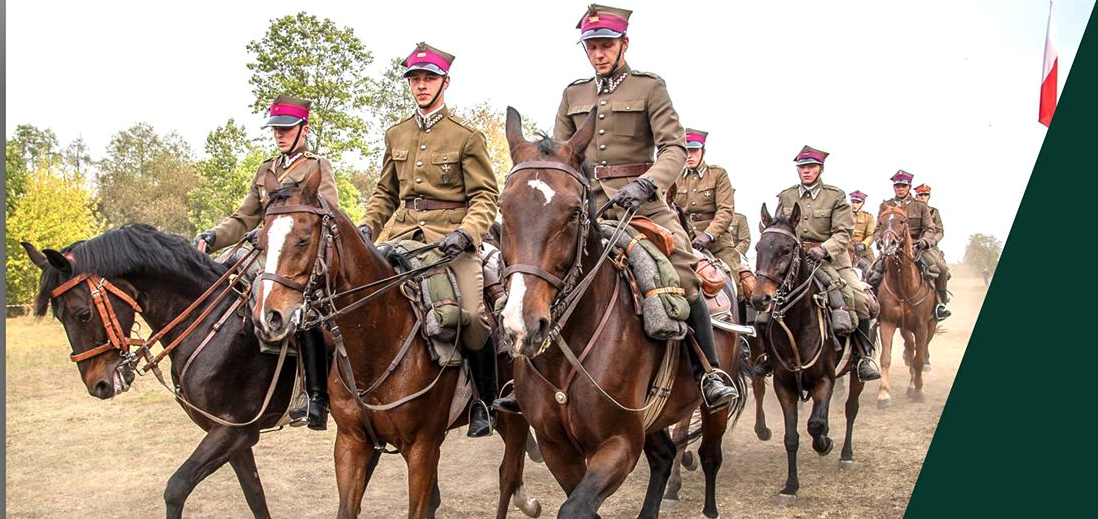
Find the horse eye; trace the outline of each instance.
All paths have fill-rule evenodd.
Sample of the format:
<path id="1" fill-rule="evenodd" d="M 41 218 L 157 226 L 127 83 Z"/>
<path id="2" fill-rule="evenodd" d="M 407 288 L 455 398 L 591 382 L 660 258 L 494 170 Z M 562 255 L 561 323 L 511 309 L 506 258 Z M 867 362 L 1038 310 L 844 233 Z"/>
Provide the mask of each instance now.
<path id="1" fill-rule="evenodd" d="M 581 212 L 580 208 L 574 208 L 571 212 L 569 218 L 569 222 L 573 222 L 577 221 L 580 217 Z"/>
<path id="2" fill-rule="evenodd" d="M 83 310 L 78 314 L 78 318 L 80 321 L 85 323 L 90 321 L 92 316 L 91 312 L 88 310 Z"/>

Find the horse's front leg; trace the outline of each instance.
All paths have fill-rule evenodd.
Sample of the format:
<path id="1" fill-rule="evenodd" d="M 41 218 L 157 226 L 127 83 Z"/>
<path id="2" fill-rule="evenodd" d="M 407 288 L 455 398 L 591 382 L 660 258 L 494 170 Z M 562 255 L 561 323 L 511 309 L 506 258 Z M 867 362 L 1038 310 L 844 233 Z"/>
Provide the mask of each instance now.
<path id="1" fill-rule="evenodd" d="M 525 494 L 523 483 L 523 474 L 526 449 L 529 436 L 529 426 L 523 416 L 504 413 L 499 414 L 498 430 L 505 444 L 504 456 L 499 467 L 499 496 L 496 515 L 497 519 L 506 518 L 510 501 L 528 516 L 537 517 L 541 512 L 541 506 L 536 498 L 528 498 Z"/>
<path id="2" fill-rule="evenodd" d="M 642 519 L 658 519 L 663 494 L 677 453 L 676 445 L 665 428 L 645 436 L 644 452 L 650 467 L 650 477 L 642 509 L 638 517 Z"/>
<path id="3" fill-rule="evenodd" d="M 702 436 L 698 451 L 705 478 L 705 501 L 702 514 L 709 519 L 719 517 L 716 499 L 716 479 L 723 461 L 722 441 L 727 428 L 731 410 L 722 410 L 715 413 L 702 412 Z"/>
<path id="4" fill-rule="evenodd" d="M 879 336 L 881 341 L 880 362 L 880 367 L 881 377 L 877 400 L 877 405 L 879 409 L 884 409 L 890 407 L 891 403 L 890 384 L 890 371 L 893 341 L 896 329 L 896 324 L 882 320 L 880 323 L 880 332 Z"/>
<path id="5" fill-rule="evenodd" d="M 408 467 L 408 486 L 409 508 L 408 515 L 409 519 L 426 519 L 431 505 L 432 495 L 436 486 L 441 443 L 441 438 L 437 439 L 421 439 L 412 444 L 402 453 Z"/>
<path id="6" fill-rule="evenodd" d="M 906 394 L 916 402 L 923 402 L 925 399 L 923 383 L 923 377 L 929 338 L 927 327 L 924 323 L 914 331 L 913 338 L 913 347 L 914 353 L 913 358 L 911 383 Z"/>
<path id="7" fill-rule="evenodd" d="M 246 448 L 250 449 L 258 440 L 258 431 L 254 429 L 245 429 L 214 425 L 188 458 L 170 478 L 164 492 L 167 519 L 181 519 L 185 501 L 196 485 L 222 466 L 242 449 Z"/>
<path id="8" fill-rule="evenodd" d="M 798 397 L 792 389 L 786 386 L 793 381 L 783 380 L 779 381 L 776 373 L 774 386 L 775 392 L 782 409 L 785 428 L 784 443 L 787 455 L 787 481 L 778 496 L 778 504 L 790 504 L 795 500 L 796 494 L 799 489 L 799 482 L 797 474 L 797 451 L 799 447 L 799 435 L 797 431 L 798 419 Z"/>
<path id="9" fill-rule="evenodd" d="M 829 406 L 833 392 L 834 382 L 829 375 L 820 379 L 810 393 L 813 400 L 813 405 L 807 425 L 807 430 L 813 439 L 812 446 L 815 451 L 822 456 L 829 454 L 833 447 L 833 441 L 828 435 L 829 429 L 828 420 Z"/>
<path id="10" fill-rule="evenodd" d="M 262 485 L 256 465 L 253 451 L 251 447 L 239 449 L 234 455 L 230 457 L 229 461 L 237 477 L 253 515 L 257 519 L 268 519 L 270 516 Z"/>
<path id="11" fill-rule="evenodd" d="M 856 371 L 852 370 L 850 374 L 849 390 L 845 406 L 846 427 L 844 444 L 841 451 L 840 466 L 845 467 L 853 464 L 853 459 L 852 436 L 854 425 L 859 409 L 859 398 L 865 384 L 858 379 Z"/>
<path id="12" fill-rule="evenodd" d="M 688 449 L 687 441 L 688 429 L 693 415 L 686 415 L 675 427 L 672 436 L 672 441 L 677 445 L 676 454 L 672 464 L 672 470 L 663 499 L 663 508 L 672 508 L 677 505 L 679 498 L 679 491 L 682 485 L 681 470 L 684 460 L 685 455 Z"/>

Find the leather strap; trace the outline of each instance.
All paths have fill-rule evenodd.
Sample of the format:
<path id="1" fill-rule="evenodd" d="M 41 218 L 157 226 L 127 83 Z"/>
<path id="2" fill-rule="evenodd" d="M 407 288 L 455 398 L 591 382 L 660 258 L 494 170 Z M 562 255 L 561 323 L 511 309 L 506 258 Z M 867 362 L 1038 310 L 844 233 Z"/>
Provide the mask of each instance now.
<path id="1" fill-rule="evenodd" d="M 709 221 L 715 219 L 716 213 L 702 212 L 694 212 L 688 214 L 688 219 L 692 221 Z"/>
<path id="2" fill-rule="evenodd" d="M 407 208 L 419 211 L 426 211 L 446 209 L 466 208 L 469 205 L 465 202 L 456 202 L 430 199 L 419 197 L 413 197 L 411 198 L 405 198 L 404 202 Z"/>
<path id="3" fill-rule="evenodd" d="M 595 178 L 601 180 L 606 179 L 621 178 L 638 177 L 647 171 L 654 163 L 647 162 L 640 164 L 614 165 L 604 166 L 596 166 L 594 169 Z"/>
<path id="4" fill-rule="evenodd" d="M 565 283 L 562 279 L 540 268 L 530 265 L 519 264 L 506 266 L 503 272 L 503 278 L 508 279 L 513 273 L 524 273 L 533 275 L 547 281 L 557 289 L 560 290 L 564 287 Z"/>

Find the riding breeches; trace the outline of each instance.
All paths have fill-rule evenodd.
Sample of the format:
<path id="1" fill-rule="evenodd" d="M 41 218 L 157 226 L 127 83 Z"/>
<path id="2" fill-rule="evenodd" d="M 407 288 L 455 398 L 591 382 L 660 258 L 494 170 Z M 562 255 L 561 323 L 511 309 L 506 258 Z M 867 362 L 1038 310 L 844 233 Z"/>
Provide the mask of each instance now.
<path id="1" fill-rule="evenodd" d="M 483 347 L 489 336 L 491 331 L 484 313 L 483 286 L 483 269 L 481 259 L 477 252 L 464 252 L 451 261 L 450 266 L 456 278 L 461 297 L 461 306 L 470 317 L 470 324 L 462 327 L 462 340 L 466 348 L 477 350 Z"/>

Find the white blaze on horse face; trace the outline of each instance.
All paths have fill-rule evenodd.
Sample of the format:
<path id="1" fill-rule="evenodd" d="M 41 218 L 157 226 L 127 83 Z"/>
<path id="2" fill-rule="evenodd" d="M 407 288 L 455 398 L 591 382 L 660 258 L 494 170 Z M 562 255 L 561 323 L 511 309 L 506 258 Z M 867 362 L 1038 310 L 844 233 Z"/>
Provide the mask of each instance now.
<path id="1" fill-rule="evenodd" d="M 525 274 L 518 273 L 515 276 L 508 292 L 508 300 L 502 313 L 504 329 L 508 331 L 514 335 L 514 348 L 516 352 L 519 351 L 526 335 L 523 313 L 523 301 L 526 289 L 524 280 Z"/>
<path id="2" fill-rule="evenodd" d="M 294 222 L 293 217 L 289 215 L 280 215 L 273 221 L 268 229 L 268 251 L 264 271 L 271 274 L 276 274 L 281 253 Z M 274 286 L 274 280 L 264 279 L 262 283 L 262 300 L 260 301 L 261 315 L 265 319 L 266 313 L 266 301 Z"/>
<path id="3" fill-rule="evenodd" d="M 541 193 L 545 199 L 544 206 L 548 206 L 556 192 L 546 183 L 538 179 L 534 179 L 527 182 L 528 185 Z"/>

